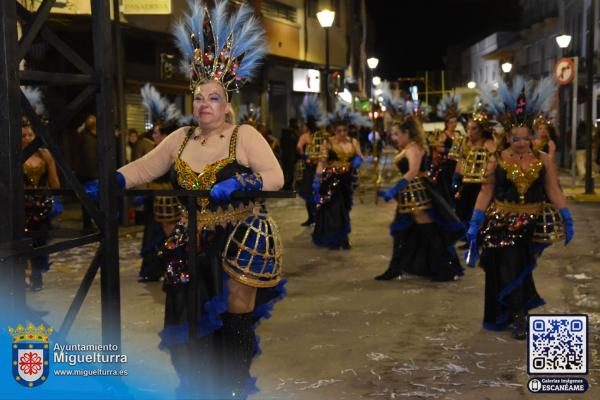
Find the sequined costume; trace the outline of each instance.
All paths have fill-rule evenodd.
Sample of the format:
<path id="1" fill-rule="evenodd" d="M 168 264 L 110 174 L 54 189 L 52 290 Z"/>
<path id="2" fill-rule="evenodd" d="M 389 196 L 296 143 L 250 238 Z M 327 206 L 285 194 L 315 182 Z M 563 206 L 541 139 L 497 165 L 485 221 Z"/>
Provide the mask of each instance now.
<path id="1" fill-rule="evenodd" d="M 495 170 L 495 183 L 493 201 L 487 209 L 485 221 L 479 233 L 481 248 L 480 266 L 486 271 L 485 286 L 485 305 L 483 326 L 488 329 L 501 330 L 511 322 L 511 314 L 521 310 L 527 311 L 545 303 L 536 290 L 532 273 L 536 265 L 536 258 L 546 244 L 535 243 L 534 238 L 537 222 L 543 210 L 545 201 L 544 182 L 545 168 L 540 158 L 523 171 L 517 165 L 505 162 L 498 153 L 498 164 Z"/>
<path id="2" fill-rule="evenodd" d="M 189 338 L 189 279 L 186 199 L 182 198 L 183 211 L 181 220 L 177 223 L 173 232 L 166 240 L 160 256 L 166 267 L 164 287 L 166 294 L 164 328 L 161 333 L 161 348 L 169 351 L 181 381 L 182 395 L 193 393 L 210 393 L 217 398 L 230 397 L 231 380 L 245 379 L 252 386 L 249 375 L 249 366 L 256 353 L 254 327 L 262 317 L 268 317 L 274 303 L 285 296 L 285 281 L 281 276 L 281 249 L 275 224 L 265 213 L 265 208 L 253 201 L 233 201 L 226 203 L 216 203 L 206 198 L 197 199 L 198 245 L 196 267 L 198 286 L 196 294 L 198 314 L 197 337 Z M 261 155 L 256 165 L 279 169 L 267 171 L 271 187 L 283 178 L 276 160 L 267 144 L 257 131 L 250 139 L 236 125 L 230 137 L 227 156 L 207 165 L 200 171 L 193 170 L 182 154 L 191 143 L 198 148 L 190 150 L 190 154 L 197 154 L 198 149 L 207 150 L 198 142 L 190 141 L 194 129 L 183 128 L 171 134 L 154 150 L 145 157 L 120 168 L 129 186 L 150 178 L 146 174 L 159 174 L 167 167 L 174 188 L 188 190 L 206 190 L 229 178 L 254 172 L 251 168 L 243 165 L 238 158 L 241 151 L 244 156 L 243 164 L 253 160 L 247 157 Z M 254 311 L 249 314 L 228 314 L 228 282 L 229 278 L 258 289 Z M 256 249 L 244 248 L 256 243 Z M 254 171 L 259 180 L 261 175 Z"/>
<path id="3" fill-rule="evenodd" d="M 312 237 L 313 243 L 319 246 L 337 249 L 343 246 L 349 246 L 349 240 L 348 236 L 351 230 L 350 212 L 353 204 L 353 191 L 354 169 L 350 162 L 356 154 L 354 148 L 349 152 L 340 151 L 330 144 L 327 154 L 327 165 L 322 173 L 319 195 L 320 200 L 317 204 L 316 221 Z"/>
<path id="4" fill-rule="evenodd" d="M 25 195 L 24 201 L 25 215 L 25 232 L 27 236 L 32 238 L 34 248 L 38 247 L 46 244 L 51 226 L 51 215 L 54 203 L 52 197 L 41 195 Z M 37 165 L 33 165 L 27 162 L 23 163 L 24 183 L 24 187 L 33 189 L 48 188 L 48 167 L 44 159 L 39 159 L 43 162 Z M 48 271 L 50 266 L 49 257 L 47 254 L 31 258 L 31 264 L 32 270 L 31 281 L 32 287 L 36 285 L 41 285 L 42 279 L 42 273 Z"/>
<path id="5" fill-rule="evenodd" d="M 461 186 L 459 188 L 457 198 L 455 202 L 455 207 L 456 213 L 460 220 L 467 224 L 471 217 L 481 186 L 485 179 L 486 166 L 489 155 L 489 151 L 483 146 L 473 146 L 469 143 L 464 145 L 461 161 L 461 173 L 463 177 Z"/>
<path id="6" fill-rule="evenodd" d="M 464 274 L 453 244 L 460 237 L 464 235 L 463 227 L 447 201 L 428 176 L 429 161 L 427 155 L 423 155 L 421 162 L 419 175 L 410 181 L 409 185 L 400 191 L 396 197 L 397 205 L 394 220 L 390 226 L 390 232 L 393 237 L 393 255 L 387 270 L 376 279 L 385 280 L 392 279 L 406 273 L 427 277 L 435 281 L 443 281 L 452 280 Z M 406 174 L 409 169 L 409 161 L 404 150 L 395 157 L 394 163 L 401 174 Z M 433 222 L 427 223 L 416 223 L 413 216 L 416 211 L 423 211 L 427 213 Z"/>

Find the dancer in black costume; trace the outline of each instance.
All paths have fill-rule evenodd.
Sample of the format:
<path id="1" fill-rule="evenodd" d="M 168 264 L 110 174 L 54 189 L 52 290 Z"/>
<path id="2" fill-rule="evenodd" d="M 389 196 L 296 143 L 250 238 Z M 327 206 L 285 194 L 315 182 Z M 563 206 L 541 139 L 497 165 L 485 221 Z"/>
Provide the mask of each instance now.
<path id="1" fill-rule="evenodd" d="M 394 123 L 391 132 L 391 137 L 401 149 L 394 161 L 402 175 L 402 179 L 391 188 L 380 194 L 387 202 L 394 198 L 398 201 L 395 218 L 389 229 L 393 237 L 393 255 L 387 270 L 382 274 L 374 278 L 378 280 L 389 280 L 399 277 L 404 273 L 426 276 L 435 281 L 457 280 L 463 271 L 453 246 L 454 241 L 464 234 L 462 226 L 448 204 L 427 177 L 429 165 L 428 156 L 428 146 L 420 124 L 411 117 L 401 122 Z"/>
<path id="2" fill-rule="evenodd" d="M 548 242 L 539 232 L 549 233 L 553 241 L 561 238 L 563 231 L 566 245 L 574 236 L 573 221 L 558 183 L 555 165 L 549 156 L 532 148 L 532 121 L 539 111 L 548 111 L 555 85 L 552 77 L 543 79 L 533 90 L 533 84 L 526 84 L 522 78 L 516 77 L 511 92 L 503 81 L 498 90 L 498 95 L 493 95 L 491 91 L 483 92 L 492 111 L 507 133 L 509 147 L 492 157 L 488 165 L 487 178 L 477 199 L 467 236 L 470 246 L 467 261 L 469 265 L 475 265 L 481 247 L 480 265 L 485 270 L 485 304 L 483 326 L 489 330 L 502 330 L 512 322 L 514 339 L 525 339 L 527 335 L 527 323 L 526 316 L 529 310 L 545 303 L 536 290 L 533 278 L 533 271 L 537 264 L 537 259 Z M 558 209 L 562 223 L 557 224 L 547 218 L 548 206 L 544 203 L 547 199 Z M 521 94 L 515 99 L 512 94 L 516 92 Z"/>
<path id="3" fill-rule="evenodd" d="M 316 206 L 313 194 L 313 183 L 321 150 L 321 146 L 325 141 L 327 137 L 327 132 L 321 127 L 323 118 L 323 106 L 317 94 L 306 94 L 304 98 L 300 111 L 304 121 L 304 129 L 298 140 L 296 148 L 298 154 L 301 158 L 302 178 L 298 183 L 297 189 L 300 196 L 304 199 L 308 216 L 307 220 L 300 225 L 304 226 L 309 226 L 315 223 Z"/>
<path id="4" fill-rule="evenodd" d="M 334 133 L 322 148 L 322 155 L 318 163 L 313 185 L 316 207 L 316 221 L 312 239 L 316 245 L 333 249 L 350 249 L 349 234 L 351 230 L 350 213 L 353 203 L 353 184 L 355 172 L 360 166 L 362 162 L 362 156 L 359 143 L 356 139 L 348 137 L 348 123 L 340 119 L 333 123 Z"/>
<path id="5" fill-rule="evenodd" d="M 63 208 L 61 203 L 56 197 L 43 195 L 25 195 L 24 199 L 25 215 L 25 234 L 32 239 L 34 248 L 47 244 L 52 218 L 61 213 Z M 55 189 L 61 188 L 55 161 L 48 149 L 39 147 L 23 164 L 24 187 L 34 189 L 48 188 Z M 49 256 L 45 254 L 31 258 L 31 273 L 28 286 L 33 291 L 40 291 L 43 287 L 43 274 L 49 270 L 50 266 Z M 38 115 L 43 118 L 44 110 L 41 92 L 38 88 L 22 87 L 22 91 Z M 22 149 L 26 147 L 36 139 L 36 135 L 28 118 L 22 117 Z"/>
<path id="6" fill-rule="evenodd" d="M 167 266 L 164 285 L 166 295 L 164 328 L 161 333 L 161 348 L 168 350 L 180 381 L 178 397 L 215 399 L 246 398 L 253 390 L 253 380 L 248 376 L 252 359 L 258 352 L 255 328 L 261 317 L 268 317 L 274 302 L 285 295 L 284 280 L 281 276 L 281 250 L 276 226 L 266 213 L 266 207 L 252 199 L 232 200 L 232 193 L 237 191 L 278 190 L 283 184 L 283 173 L 270 147 L 261 134 L 249 125 L 234 125 L 229 94 L 252 76 L 266 50 L 264 31 L 249 5 L 242 3 L 231 16 L 227 11 L 228 1 L 217 1 L 210 13 L 202 2 L 190 2 L 191 11 L 175 27 L 177 44 L 190 68 L 189 75 L 193 99 L 193 112 L 198 124 L 198 128 L 184 127 L 172 133 L 147 155 L 121 168 L 115 177 L 120 188 L 134 187 L 153 180 L 170 170 L 174 187 L 185 190 L 210 190 L 210 198 L 198 198 L 198 231 L 192 233 L 198 240 L 195 281 L 190 283 L 190 267 L 188 261 L 187 213 L 183 211 L 181 220 L 167 240 L 163 252 Z M 195 298 L 198 320 L 190 321 L 190 294 Z M 98 187 L 97 183 L 87 186 L 88 193 L 97 197 Z M 196 334 L 190 337 L 190 322 L 195 324 Z"/>

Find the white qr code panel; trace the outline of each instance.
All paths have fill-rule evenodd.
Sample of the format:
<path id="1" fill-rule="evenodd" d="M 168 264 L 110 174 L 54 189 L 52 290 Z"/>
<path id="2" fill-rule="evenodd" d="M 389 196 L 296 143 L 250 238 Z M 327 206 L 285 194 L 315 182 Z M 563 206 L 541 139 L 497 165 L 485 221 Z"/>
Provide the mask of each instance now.
<path id="1" fill-rule="evenodd" d="M 529 315 L 528 353 L 528 374 L 587 374 L 587 315 Z"/>

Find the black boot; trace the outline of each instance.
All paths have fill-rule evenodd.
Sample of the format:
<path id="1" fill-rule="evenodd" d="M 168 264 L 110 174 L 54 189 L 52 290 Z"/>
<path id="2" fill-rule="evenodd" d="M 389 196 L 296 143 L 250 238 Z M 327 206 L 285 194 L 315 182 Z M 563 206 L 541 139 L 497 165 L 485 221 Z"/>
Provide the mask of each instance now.
<path id="1" fill-rule="evenodd" d="M 387 269 L 384 273 L 379 275 L 375 277 L 375 280 L 391 280 L 401 276 L 402 270 L 401 266 L 403 262 L 403 243 L 406 236 L 402 233 L 398 233 L 398 232 L 394 234 L 393 251 L 392 258 Z"/>
<path id="2" fill-rule="evenodd" d="M 528 324 L 526 312 L 520 311 L 513 315 L 513 328 L 512 335 L 514 339 L 520 340 L 524 340 L 527 338 L 528 330 Z"/>
<path id="3" fill-rule="evenodd" d="M 252 360 L 255 354 L 255 324 L 256 320 L 251 313 L 239 314 L 226 313 L 222 315 L 223 325 L 222 332 L 224 344 L 225 356 L 225 382 L 228 398 L 235 399 L 246 399 L 248 394 L 244 391 L 250 379 L 250 368 Z"/>
<path id="4" fill-rule="evenodd" d="M 315 214 L 315 210 L 314 203 L 308 202 L 309 201 L 305 202 L 305 203 L 308 216 L 307 220 L 300 225 L 303 226 L 309 226 L 315 223 L 314 214 Z"/>

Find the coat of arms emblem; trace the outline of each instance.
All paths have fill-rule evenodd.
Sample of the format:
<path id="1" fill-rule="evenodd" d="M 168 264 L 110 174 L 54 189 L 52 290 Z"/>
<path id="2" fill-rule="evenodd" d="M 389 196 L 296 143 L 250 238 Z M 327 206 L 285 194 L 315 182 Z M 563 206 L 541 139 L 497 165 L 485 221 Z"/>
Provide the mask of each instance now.
<path id="1" fill-rule="evenodd" d="M 49 343 L 48 339 L 54 330 L 50 327 L 46 328 L 43 324 L 36 326 L 30 323 L 25 327 L 18 325 L 15 330 L 9 326 L 9 333 L 13 336 L 12 351 L 12 370 L 13 378 L 20 384 L 27 387 L 35 387 L 40 385 L 46 381 L 49 375 L 49 366 L 50 362 L 49 351 Z"/>

